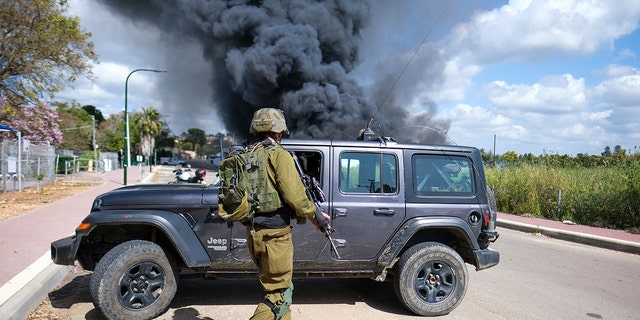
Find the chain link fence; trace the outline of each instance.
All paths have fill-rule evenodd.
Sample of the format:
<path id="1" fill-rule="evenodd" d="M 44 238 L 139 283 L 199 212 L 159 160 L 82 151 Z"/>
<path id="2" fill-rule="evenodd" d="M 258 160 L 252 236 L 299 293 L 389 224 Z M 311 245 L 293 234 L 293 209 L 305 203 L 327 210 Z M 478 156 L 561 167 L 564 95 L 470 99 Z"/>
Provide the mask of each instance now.
<path id="1" fill-rule="evenodd" d="M 118 169 L 119 165 L 117 152 L 101 152 L 96 154 L 100 160 L 96 160 L 87 157 L 85 153 L 79 153 L 72 150 L 57 150 L 47 143 L 36 142 L 23 139 L 19 145 L 17 139 L 3 139 L 0 143 L 0 192 L 18 191 L 24 189 L 50 184 L 60 179 L 73 183 L 82 183 L 86 182 L 93 183 L 105 181 L 105 172 Z"/>
<path id="2" fill-rule="evenodd" d="M 57 161 L 58 165 L 57 172 L 59 178 L 72 183 L 97 182 L 101 182 L 105 180 L 105 172 L 119 169 L 118 156 L 116 152 L 101 152 L 97 153 L 99 161 L 88 157 L 86 152 L 80 154 L 78 151 L 62 149 L 55 151 L 58 155 Z"/>
<path id="3" fill-rule="evenodd" d="M 3 139 L 1 143 L 0 150 L 0 176 L 2 180 L 0 186 L 2 192 L 18 190 L 35 186 L 39 184 L 47 184 L 55 181 L 56 176 L 55 171 L 56 159 L 55 148 L 47 143 L 34 142 L 26 140 L 22 140 L 19 147 L 18 140 Z"/>

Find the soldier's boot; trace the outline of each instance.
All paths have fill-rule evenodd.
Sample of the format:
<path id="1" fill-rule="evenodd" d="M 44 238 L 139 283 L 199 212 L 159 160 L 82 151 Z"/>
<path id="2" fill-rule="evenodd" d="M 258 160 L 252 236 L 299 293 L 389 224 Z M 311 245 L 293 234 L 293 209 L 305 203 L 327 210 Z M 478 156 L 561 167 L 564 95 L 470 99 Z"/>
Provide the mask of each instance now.
<path id="1" fill-rule="evenodd" d="M 289 308 L 292 302 L 293 283 L 290 287 L 283 291 L 277 292 L 272 292 L 265 295 L 264 302 L 259 304 L 250 320 L 291 320 L 291 313 Z"/>
<path id="2" fill-rule="evenodd" d="M 263 303 L 260 303 L 255 310 L 254 313 L 250 319 L 251 320 L 272 320 L 276 319 L 277 315 L 272 311 L 270 307 Z M 291 320 L 291 312 L 289 309 L 281 316 L 280 320 Z"/>
<path id="3" fill-rule="evenodd" d="M 260 303 L 256 308 L 253 315 L 251 316 L 250 320 L 273 320 L 274 318 L 274 314 L 271 310 L 266 304 L 262 303 Z"/>

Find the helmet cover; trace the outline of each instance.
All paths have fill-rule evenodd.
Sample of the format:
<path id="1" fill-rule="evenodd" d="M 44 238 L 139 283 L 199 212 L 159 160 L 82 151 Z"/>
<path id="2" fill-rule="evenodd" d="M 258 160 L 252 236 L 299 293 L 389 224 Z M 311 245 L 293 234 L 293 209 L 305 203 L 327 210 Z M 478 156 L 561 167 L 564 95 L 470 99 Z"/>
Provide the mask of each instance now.
<path id="1" fill-rule="evenodd" d="M 286 122 L 283 111 L 279 109 L 273 108 L 262 108 L 255 112 L 251 123 L 250 132 L 254 134 L 262 132 L 284 133 L 288 133 Z"/>

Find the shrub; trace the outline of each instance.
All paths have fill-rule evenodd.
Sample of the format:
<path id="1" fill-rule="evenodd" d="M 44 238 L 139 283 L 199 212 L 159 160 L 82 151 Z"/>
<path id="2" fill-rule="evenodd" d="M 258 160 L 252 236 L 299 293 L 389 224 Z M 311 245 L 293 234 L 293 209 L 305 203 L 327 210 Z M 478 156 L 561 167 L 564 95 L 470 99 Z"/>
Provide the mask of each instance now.
<path id="1" fill-rule="evenodd" d="M 487 179 L 489 186 L 494 188 L 499 211 L 551 219 L 568 219 L 581 224 L 622 229 L 636 228 L 640 226 L 640 160 L 636 158 L 629 159 L 605 166 L 593 167 L 556 167 L 548 165 L 516 165 L 505 168 L 487 168 Z M 560 213 L 558 217 L 558 190 L 562 190 Z"/>

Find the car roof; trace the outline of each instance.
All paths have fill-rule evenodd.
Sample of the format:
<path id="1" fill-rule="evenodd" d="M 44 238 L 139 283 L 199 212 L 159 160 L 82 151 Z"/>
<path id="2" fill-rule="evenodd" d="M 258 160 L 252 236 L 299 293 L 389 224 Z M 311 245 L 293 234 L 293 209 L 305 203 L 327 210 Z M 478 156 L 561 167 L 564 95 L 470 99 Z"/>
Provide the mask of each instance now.
<path id="1" fill-rule="evenodd" d="M 369 141 L 355 140 L 339 140 L 317 139 L 292 139 L 289 138 L 281 140 L 281 144 L 284 146 L 322 146 L 345 147 L 374 148 L 386 148 L 414 150 L 429 150 L 443 152 L 456 152 L 473 153 L 478 152 L 478 148 L 467 146 L 429 144 L 399 143 L 395 141 L 387 140 L 373 140 Z"/>

